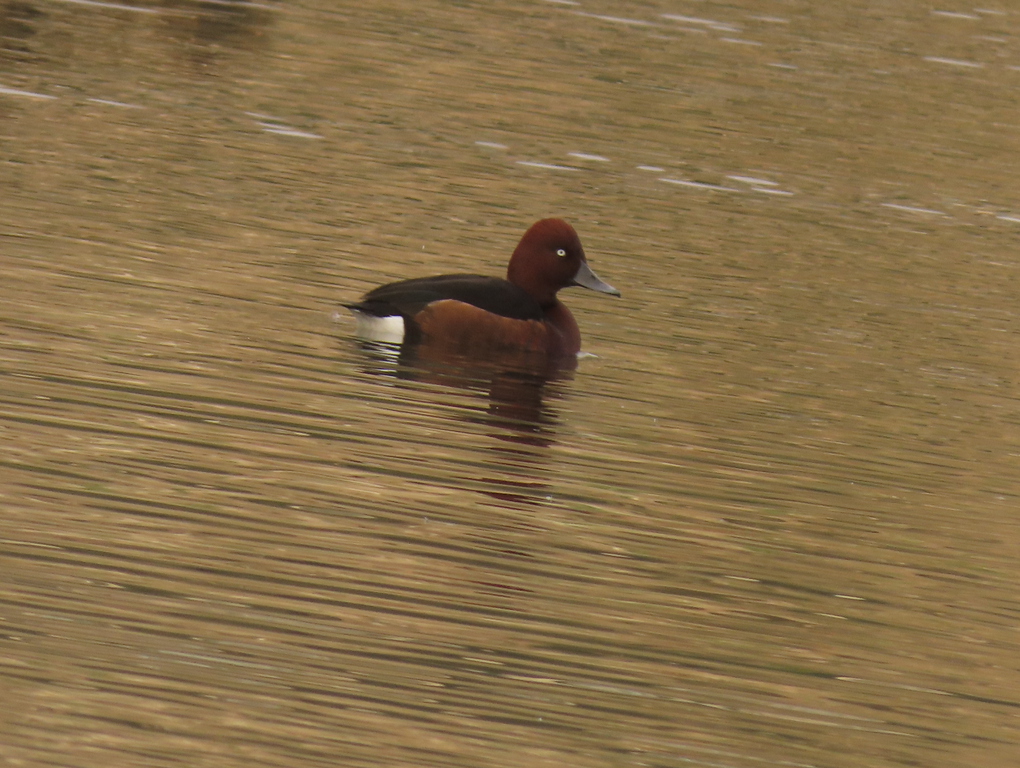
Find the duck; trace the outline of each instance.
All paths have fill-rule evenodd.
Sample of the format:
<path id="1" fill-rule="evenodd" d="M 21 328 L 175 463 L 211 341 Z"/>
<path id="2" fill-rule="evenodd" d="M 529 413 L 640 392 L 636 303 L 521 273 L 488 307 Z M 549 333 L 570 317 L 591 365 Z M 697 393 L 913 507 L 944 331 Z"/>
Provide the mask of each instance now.
<path id="1" fill-rule="evenodd" d="M 465 354 L 516 352 L 532 353 L 550 358 L 576 358 L 581 349 L 581 334 L 575 318 L 557 296 L 561 289 L 576 286 L 619 297 L 620 291 L 601 280 L 590 267 L 578 235 L 573 226 L 562 218 L 545 218 L 534 223 L 525 233 L 511 255 L 505 279 L 474 274 L 448 274 L 403 280 L 376 287 L 356 302 L 345 304 L 358 321 L 357 335 L 365 340 L 404 345 L 431 345 Z"/>

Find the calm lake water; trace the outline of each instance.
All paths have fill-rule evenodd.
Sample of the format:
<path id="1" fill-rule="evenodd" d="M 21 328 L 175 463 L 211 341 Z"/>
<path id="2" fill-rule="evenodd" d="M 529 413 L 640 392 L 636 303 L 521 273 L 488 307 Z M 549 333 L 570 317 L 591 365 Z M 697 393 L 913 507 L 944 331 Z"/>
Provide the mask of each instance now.
<path id="1" fill-rule="evenodd" d="M 1015 767 L 1020 753 L 1020 167 L 1020 12 L 1011 4 L 774 0 L 264 2 L 17 0 L 0 8 L 0 763 L 15 766 L 369 766 L 751 768 Z M 555 214 L 575 224 L 595 270 L 624 297 L 565 291 L 591 356 L 551 379 L 497 365 L 464 366 L 361 348 L 340 304 L 387 280 L 446 272 L 502 273 L 517 239 L 534 220 Z"/>

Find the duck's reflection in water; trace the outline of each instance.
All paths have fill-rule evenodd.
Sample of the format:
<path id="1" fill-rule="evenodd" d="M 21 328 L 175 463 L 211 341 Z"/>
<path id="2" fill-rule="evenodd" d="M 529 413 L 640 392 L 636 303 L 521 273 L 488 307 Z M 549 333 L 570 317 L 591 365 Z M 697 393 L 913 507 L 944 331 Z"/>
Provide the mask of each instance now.
<path id="1" fill-rule="evenodd" d="M 555 443 L 557 415 L 549 403 L 559 396 L 557 384 L 572 379 L 576 362 L 573 358 L 557 363 L 542 355 L 502 353 L 491 357 L 467 357 L 425 345 L 390 345 L 367 342 L 358 342 L 366 363 L 365 370 L 368 374 L 445 387 L 473 394 L 485 402 L 485 408 L 448 408 L 449 416 L 471 423 L 481 423 L 490 428 L 486 432 L 493 440 L 487 447 L 487 457 L 478 468 L 479 474 L 467 479 L 486 496 L 510 504 L 532 504 L 545 499 L 548 486 L 540 477 L 544 472 L 549 447 Z"/>

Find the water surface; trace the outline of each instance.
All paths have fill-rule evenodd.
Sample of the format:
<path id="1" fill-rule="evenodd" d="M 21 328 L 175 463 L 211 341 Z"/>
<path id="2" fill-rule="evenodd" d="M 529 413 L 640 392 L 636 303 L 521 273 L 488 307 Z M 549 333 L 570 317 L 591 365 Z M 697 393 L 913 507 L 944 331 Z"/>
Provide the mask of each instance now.
<path id="1" fill-rule="evenodd" d="M 326 3 L 91 3 L 11 2 L 0 10 L 0 437 L 0 736 L 0 757 L 17 765 L 414 766 L 1015 766 L 1019 734 L 1018 470 L 1020 452 L 1015 91 L 1020 78 L 1019 17 L 1013 9 L 793 2 L 382 2 L 362 9 Z M 594 267 L 624 298 L 565 291 L 591 356 L 560 375 L 388 355 L 357 344 L 339 304 L 386 280 L 454 271 L 500 274 L 525 227 L 542 216 L 563 215 L 577 227 Z"/>

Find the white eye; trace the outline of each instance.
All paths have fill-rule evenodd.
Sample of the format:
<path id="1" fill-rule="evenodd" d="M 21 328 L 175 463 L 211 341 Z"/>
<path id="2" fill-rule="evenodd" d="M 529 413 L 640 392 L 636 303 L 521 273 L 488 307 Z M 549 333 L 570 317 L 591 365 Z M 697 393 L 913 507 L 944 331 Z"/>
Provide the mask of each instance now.
<path id="1" fill-rule="evenodd" d="M 561 257 L 565 257 L 567 255 L 565 250 L 563 249 L 558 249 L 556 252 L 557 256 Z"/>

